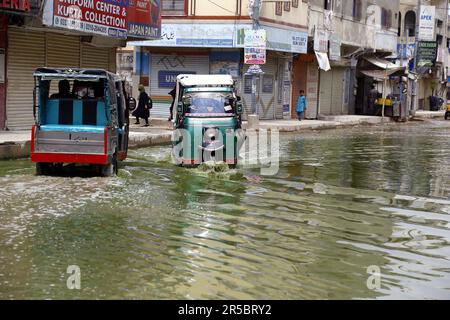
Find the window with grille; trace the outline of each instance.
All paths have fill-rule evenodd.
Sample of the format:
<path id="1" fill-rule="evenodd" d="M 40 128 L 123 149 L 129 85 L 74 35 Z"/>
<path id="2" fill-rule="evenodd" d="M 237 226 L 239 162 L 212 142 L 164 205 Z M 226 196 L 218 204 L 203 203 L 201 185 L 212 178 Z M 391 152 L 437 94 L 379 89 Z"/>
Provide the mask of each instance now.
<path id="1" fill-rule="evenodd" d="M 353 5 L 352 11 L 353 17 L 356 21 L 360 21 L 362 17 L 362 1 L 360 0 L 354 0 Z"/>
<path id="2" fill-rule="evenodd" d="M 185 15 L 187 10 L 186 9 L 186 1 L 184 0 L 162 0 L 162 15 L 164 16 L 177 15 Z"/>

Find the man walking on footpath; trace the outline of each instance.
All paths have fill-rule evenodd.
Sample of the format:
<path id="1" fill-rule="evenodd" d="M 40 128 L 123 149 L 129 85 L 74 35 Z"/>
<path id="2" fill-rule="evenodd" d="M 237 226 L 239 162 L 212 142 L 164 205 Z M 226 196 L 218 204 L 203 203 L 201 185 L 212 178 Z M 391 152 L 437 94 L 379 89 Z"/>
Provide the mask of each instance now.
<path id="1" fill-rule="evenodd" d="M 144 127 L 148 127 L 149 126 L 149 122 L 150 110 L 152 107 L 152 100 L 149 96 L 145 91 L 145 87 L 141 84 L 138 89 L 140 93 L 139 98 L 138 106 L 134 112 L 131 114 L 136 117 L 136 121 L 135 124 L 140 124 L 139 119 L 140 118 L 144 119 L 145 123 Z"/>
<path id="2" fill-rule="evenodd" d="M 303 114 L 307 107 L 307 101 L 304 92 L 304 90 L 300 90 L 300 96 L 298 97 L 296 109 L 297 115 L 298 120 L 301 121 L 302 119 Z"/>

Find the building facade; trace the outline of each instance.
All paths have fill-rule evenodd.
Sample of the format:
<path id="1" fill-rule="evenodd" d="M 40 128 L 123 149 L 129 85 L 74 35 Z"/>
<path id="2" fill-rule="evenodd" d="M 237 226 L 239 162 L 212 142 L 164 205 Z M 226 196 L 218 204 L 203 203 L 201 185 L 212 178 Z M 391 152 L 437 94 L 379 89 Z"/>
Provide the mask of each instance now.
<path id="1" fill-rule="evenodd" d="M 309 0 L 309 9 L 308 34 L 313 43 L 312 51 L 326 60 L 328 66 L 320 70 L 316 76 L 317 82 L 309 84 L 308 92 L 310 107 L 307 113 L 307 118 L 317 118 L 321 116 L 351 114 L 370 114 L 367 105 L 367 94 L 374 80 L 360 72 L 366 57 L 375 57 L 384 58 L 397 52 L 397 30 L 399 6 L 399 1 L 384 0 L 376 1 L 354 0 L 345 1 L 335 0 Z M 309 72 L 314 72 L 315 68 L 311 67 Z"/>
<path id="2" fill-rule="evenodd" d="M 159 38 L 159 1 L 139 0 L 134 3 L 141 2 L 140 6 L 145 9 L 152 21 L 144 20 L 139 24 L 141 17 L 136 16 L 134 7 L 122 1 L 112 4 L 108 0 L 104 2 L 105 6 L 99 5 L 103 0 L 84 1 L 40 0 L 20 0 L 8 2 L 10 7 L 0 6 L 0 130 L 18 130 L 29 129 L 33 122 L 33 97 L 34 85 L 33 71 L 39 67 L 98 68 L 116 72 L 116 48 L 125 46 L 127 38 L 136 39 L 144 38 L 148 39 Z M 115 14 L 116 10 L 106 6 L 113 6 L 122 9 L 121 14 Z M 75 13 L 69 8 L 71 4 L 79 4 Z M 138 25 L 147 27 L 141 30 Z"/>
<path id="3" fill-rule="evenodd" d="M 406 67 L 413 81 L 411 85 L 417 89 L 412 92 L 409 104 L 410 110 L 429 110 L 434 108 L 430 104 L 430 96 L 437 96 L 446 100 L 447 93 L 449 48 L 448 33 L 448 11 L 449 7 L 448 0 L 429 1 L 401 0 L 399 13 L 400 19 L 398 25 L 398 51 L 397 53 L 398 63 Z M 435 42 L 436 52 L 435 60 L 433 66 L 424 70 L 415 68 L 415 55 L 417 51 L 417 43 L 422 40 L 418 36 L 420 21 L 420 8 L 418 4 L 422 6 L 430 6 L 434 7 L 434 13 L 433 17 L 434 29 L 430 35 L 429 41 Z M 426 16 L 426 9 L 422 9 L 422 13 Z"/>
<path id="4" fill-rule="evenodd" d="M 163 1 L 162 14 L 162 32 L 160 41 L 130 42 L 131 46 L 120 53 L 122 61 L 129 61 L 127 55 L 133 55 L 134 65 L 132 75 L 135 89 L 138 83 L 144 84 L 153 97 L 154 105 L 152 112 L 153 117 L 168 117 L 171 98 L 168 94 L 175 85 L 176 75 L 184 73 L 231 74 L 237 83 L 238 91 L 242 98 L 246 115 L 252 113 L 257 113 L 261 119 L 277 119 L 290 118 L 293 113 L 296 96 L 293 92 L 306 85 L 306 59 L 298 58 L 307 54 L 307 28 L 308 6 L 304 1 L 280 2 L 261 2 L 260 10 L 256 11 L 260 28 L 266 30 L 267 40 L 267 52 L 266 63 L 261 66 L 264 74 L 259 77 L 257 83 L 257 105 L 253 107 L 251 101 L 252 93 L 251 76 L 246 74 L 249 66 L 244 64 L 244 48 L 245 30 L 253 29 L 252 8 L 254 1 L 244 0 L 233 0 L 218 2 L 203 0 L 187 1 L 183 0 Z M 294 68 L 294 61 L 300 62 Z"/>

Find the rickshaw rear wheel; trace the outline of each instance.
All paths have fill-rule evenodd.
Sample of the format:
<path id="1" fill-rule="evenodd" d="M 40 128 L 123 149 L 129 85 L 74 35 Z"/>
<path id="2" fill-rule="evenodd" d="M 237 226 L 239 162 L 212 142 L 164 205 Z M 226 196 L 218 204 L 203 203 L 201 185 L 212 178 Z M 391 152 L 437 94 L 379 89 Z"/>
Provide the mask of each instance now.
<path id="1" fill-rule="evenodd" d="M 49 175 L 51 172 L 51 168 L 52 164 L 48 163 L 38 163 L 40 162 L 36 163 L 36 175 L 40 176 L 43 175 Z"/>
<path id="2" fill-rule="evenodd" d="M 100 168 L 101 176 L 106 177 L 110 177 L 114 175 L 117 175 L 118 171 L 118 163 L 116 153 L 115 153 L 111 162 L 112 163 L 110 163 L 106 165 L 101 165 Z"/>

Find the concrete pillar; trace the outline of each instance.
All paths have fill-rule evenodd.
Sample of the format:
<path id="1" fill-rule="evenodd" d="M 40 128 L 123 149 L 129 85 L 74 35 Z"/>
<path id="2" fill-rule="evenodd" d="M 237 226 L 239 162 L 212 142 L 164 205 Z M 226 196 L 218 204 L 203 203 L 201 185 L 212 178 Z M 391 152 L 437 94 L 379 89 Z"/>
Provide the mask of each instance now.
<path id="1" fill-rule="evenodd" d="M 2 71 L 2 78 L 4 75 L 4 79 L 0 78 L 0 130 L 4 130 L 6 127 L 6 88 L 7 84 L 6 81 L 7 77 L 6 74 L 7 68 L 6 64 L 7 42 L 7 34 L 8 20 L 7 15 L 0 15 L 0 54 L 1 56 L 0 63 L 5 63 L 0 68 Z"/>

